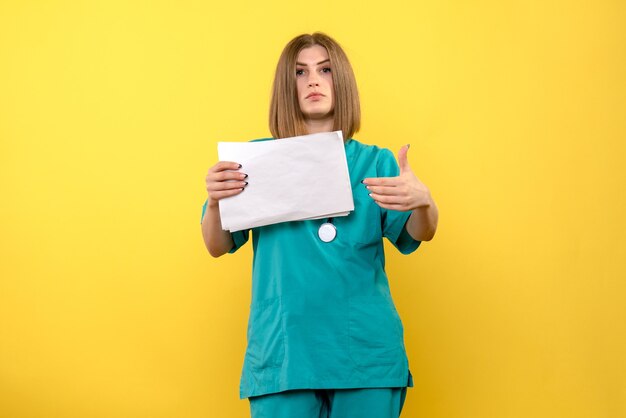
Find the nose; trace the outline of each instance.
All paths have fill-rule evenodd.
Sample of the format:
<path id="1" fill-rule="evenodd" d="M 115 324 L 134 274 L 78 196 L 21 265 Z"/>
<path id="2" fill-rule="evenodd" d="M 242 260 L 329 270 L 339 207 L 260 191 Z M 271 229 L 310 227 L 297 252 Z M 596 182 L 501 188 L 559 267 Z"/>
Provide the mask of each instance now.
<path id="1" fill-rule="evenodd" d="M 308 87 L 319 87 L 319 80 L 318 76 L 316 72 L 311 72 L 308 79 Z"/>

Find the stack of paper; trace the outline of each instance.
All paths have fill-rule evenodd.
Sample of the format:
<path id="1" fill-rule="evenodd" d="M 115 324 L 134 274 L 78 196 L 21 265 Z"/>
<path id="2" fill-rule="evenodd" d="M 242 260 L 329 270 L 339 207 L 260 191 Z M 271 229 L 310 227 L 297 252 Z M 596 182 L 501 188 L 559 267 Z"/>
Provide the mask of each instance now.
<path id="1" fill-rule="evenodd" d="M 230 161 L 242 164 L 241 172 L 248 174 L 248 184 L 242 193 L 219 201 L 219 206 L 222 228 L 232 232 L 281 222 L 344 216 L 354 209 L 354 205 L 343 139 L 341 131 L 335 131 L 274 140 L 241 143 L 218 142 L 218 156 L 221 161 Z"/>

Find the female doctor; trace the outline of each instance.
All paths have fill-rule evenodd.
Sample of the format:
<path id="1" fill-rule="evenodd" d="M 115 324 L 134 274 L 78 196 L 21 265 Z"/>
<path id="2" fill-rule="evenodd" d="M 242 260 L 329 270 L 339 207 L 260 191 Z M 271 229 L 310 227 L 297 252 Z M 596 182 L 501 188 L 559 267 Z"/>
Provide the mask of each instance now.
<path id="1" fill-rule="evenodd" d="M 383 236 L 403 254 L 411 253 L 424 241 L 432 240 L 437 227 L 438 211 L 429 190 L 413 173 L 407 159 L 408 144 L 398 151 L 398 164 L 390 150 L 361 143 L 352 138 L 360 124 L 360 107 L 355 77 L 345 53 L 336 41 L 322 33 L 298 35 L 287 44 L 280 57 L 274 79 L 270 113 L 270 129 L 275 139 L 342 129 L 355 207 L 350 215 L 333 219 L 287 222 L 252 229 L 253 259 L 252 297 L 247 335 L 248 342 L 240 384 L 240 397 L 249 399 L 252 418 L 349 418 L 398 418 L 404 402 L 407 388 L 413 385 L 404 345 L 402 324 L 392 300 L 384 267 Z M 206 179 L 207 200 L 202 211 L 202 231 L 205 244 L 210 254 L 215 257 L 234 252 L 249 239 L 249 231 L 222 231 L 218 206 L 220 200 L 245 192 L 249 179 L 245 167 L 236 162 L 220 161 L 209 169 Z"/>

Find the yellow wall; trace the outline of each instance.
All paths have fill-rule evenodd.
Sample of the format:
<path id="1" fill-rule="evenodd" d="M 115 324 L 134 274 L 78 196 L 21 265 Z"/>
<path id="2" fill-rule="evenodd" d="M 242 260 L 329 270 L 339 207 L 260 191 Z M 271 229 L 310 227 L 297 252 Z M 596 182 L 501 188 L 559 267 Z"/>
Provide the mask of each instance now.
<path id="1" fill-rule="evenodd" d="M 387 2 L 371 7 L 356 1 L 281 2 L 131 1 L 4 1 L 0 10 L 0 418 L 135 418 L 246 417 L 248 402 L 238 400 L 238 383 L 244 351 L 249 299 L 251 248 L 215 261 L 204 250 L 199 224 L 206 170 L 215 162 L 217 140 L 244 140 L 269 135 L 266 122 L 271 78 L 281 48 L 296 34 L 322 29 L 338 39 L 350 55 L 361 91 L 364 122 L 357 139 L 396 150 L 411 142 L 410 163 L 439 203 L 441 218 L 437 238 L 408 258 L 389 251 L 388 268 L 394 296 L 405 325 L 407 348 L 415 382 L 402 417 L 457 418 L 617 418 L 626 417 L 626 204 L 624 195 L 626 144 L 626 9 L 624 1 L 493 1 Z"/>

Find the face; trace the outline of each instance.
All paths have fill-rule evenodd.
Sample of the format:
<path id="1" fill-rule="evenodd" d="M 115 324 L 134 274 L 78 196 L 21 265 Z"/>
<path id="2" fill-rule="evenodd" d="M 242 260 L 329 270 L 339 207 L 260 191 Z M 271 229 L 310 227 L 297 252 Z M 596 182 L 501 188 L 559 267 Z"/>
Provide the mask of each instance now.
<path id="1" fill-rule="evenodd" d="M 297 92 L 300 108 L 306 119 L 310 120 L 333 119 L 334 100 L 332 74 L 329 57 L 326 49 L 318 44 L 300 51 L 296 61 L 296 78 Z"/>

